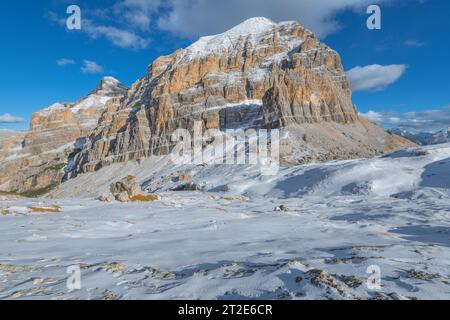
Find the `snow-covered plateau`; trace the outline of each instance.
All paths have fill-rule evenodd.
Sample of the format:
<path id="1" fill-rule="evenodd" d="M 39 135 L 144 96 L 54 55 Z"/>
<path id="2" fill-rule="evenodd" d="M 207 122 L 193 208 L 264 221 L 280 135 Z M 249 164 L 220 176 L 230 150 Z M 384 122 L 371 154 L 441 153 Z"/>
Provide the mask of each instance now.
<path id="1" fill-rule="evenodd" d="M 12 199 L 4 195 L 0 203 L 0 299 L 450 299 L 450 143 L 401 151 L 383 157 L 282 168 L 276 176 L 263 176 L 258 168 L 250 166 L 172 166 L 165 158 L 152 158 L 140 163 L 116 164 L 66 182 L 49 197 L 40 199 Z M 160 199 L 152 202 L 106 203 L 94 200 L 120 173 L 135 174 L 145 190 L 158 194 Z M 69 291 L 67 284 L 71 265 L 81 270 L 81 289 Z M 171 191 L 186 179 L 202 187 L 200 191 Z M 379 270 L 380 287 L 376 288 L 378 272 L 371 275 L 368 271 Z"/>

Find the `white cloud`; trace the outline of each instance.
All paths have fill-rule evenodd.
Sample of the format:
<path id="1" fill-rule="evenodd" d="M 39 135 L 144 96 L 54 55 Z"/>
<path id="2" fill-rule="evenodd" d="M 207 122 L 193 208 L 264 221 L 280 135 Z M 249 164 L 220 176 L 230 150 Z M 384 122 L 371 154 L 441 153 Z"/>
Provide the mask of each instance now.
<path id="1" fill-rule="evenodd" d="M 96 62 L 88 60 L 85 60 L 84 59 L 82 68 L 81 68 L 84 73 L 94 74 L 101 73 L 103 72 L 104 68 L 96 63 Z"/>
<path id="2" fill-rule="evenodd" d="M 47 18 L 51 21 L 61 26 L 66 26 L 66 18 L 63 17 L 58 15 L 58 14 L 52 11 L 50 11 L 46 13 Z"/>
<path id="3" fill-rule="evenodd" d="M 82 21 L 82 26 L 81 31 L 87 34 L 92 39 L 106 38 L 113 45 L 122 48 L 128 48 L 138 50 L 146 48 L 149 44 L 149 40 L 142 37 L 132 30 L 128 28 L 121 28 L 114 26 L 101 24 L 89 18 L 84 17 Z M 116 12 L 116 16 L 112 16 L 114 10 L 106 9 L 98 9 L 90 12 L 92 17 L 100 17 L 107 16 L 114 19 L 119 20 L 131 14 L 131 11 L 124 10 L 123 12 Z M 54 12 L 48 12 L 47 15 L 50 20 L 62 27 L 66 28 L 66 20 Z M 130 15 L 127 19 L 133 19 Z M 118 8 L 115 5 L 114 8 Z M 85 14 L 87 16 L 89 12 Z M 135 19 L 138 19 L 137 15 Z"/>
<path id="4" fill-rule="evenodd" d="M 146 48 L 150 42 L 148 40 L 141 37 L 135 33 L 131 31 L 124 30 L 113 26 L 107 26 L 97 25 L 90 20 L 85 19 L 83 22 L 83 26 L 82 30 L 88 34 L 91 38 L 96 39 L 104 37 L 110 41 L 114 45 L 123 48 L 129 48 L 138 50 Z"/>
<path id="5" fill-rule="evenodd" d="M 366 113 L 360 113 L 360 115 L 368 119 L 373 122 L 380 124 L 382 124 L 384 119 L 383 115 L 382 113 L 370 110 Z"/>
<path id="6" fill-rule="evenodd" d="M 115 14 L 122 18 L 126 23 L 139 30 L 147 32 L 150 31 L 152 18 L 152 15 L 157 11 L 161 4 L 160 0 L 125 0 L 117 2 L 114 6 L 114 10 Z"/>
<path id="7" fill-rule="evenodd" d="M 417 112 L 398 113 L 394 112 L 382 112 L 370 111 L 366 113 L 361 113 L 362 116 L 367 118 L 372 121 L 385 127 L 392 127 L 420 131 L 425 131 L 441 129 L 450 127 L 450 107 L 445 107 L 440 109 L 433 109 Z"/>
<path id="8" fill-rule="evenodd" d="M 352 69 L 347 72 L 347 75 L 353 91 L 373 91 L 380 90 L 384 89 L 395 82 L 400 79 L 405 72 L 407 68 L 407 66 L 403 64 L 399 65 L 390 65 L 384 66 L 376 64 L 363 67 L 359 66 Z"/>
<path id="9" fill-rule="evenodd" d="M 152 32 L 152 25 L 163 31 L 167 31 L 179 36 L 190 38 L 206 35 L 221 33 L 249 18 L 257 16 L 267 17 L 275 21 L 296 20 L 322 38 L 339 30 L 341 26 L 337 18 L 340 13 L 351 10 L 362 13 L 361 28 L 365 28 L 365 10 L 368 5 L 396 1 L 396 0 L 233 0 L 116 0 L 113 6 L 109 7 L 83 11 L 83 22 L 81 31 L 89 35 L 92 39 L 105 38 L 118 47 L 138 50 L 147 48 L 150 42 L 149 37 Z M 65 19 L 50 11 L 49 18 L 62 26 L 65 26 Z"/>
<path id="10" fill-rule="evenodd" d="M 422 47 L 426 46 L 426 44 L 427 43 L 416 40 L 407 40 L 403 42 L 404 46 L 409 47 L 419 48 Z"/>
<path id="11" fill-rule="evenodd" d="M 21 123 L 25 121 L 23 118 L 15 116 L 12 115 L 7 113 L 8 114 L 0 115 L 0 122 L 1 124 L 12 123 Z"/>
<path id="12" fill-rule="evenodd" d="M 163 29 L 185 37 L 192 37 L 223 32 L 233 26 L 251 17 L 262 16 L 269 18 L 275 21 L 296 20 L 316 33 L 319 37 L 323 37 L 339 30 L 340 26 L 336 18 L 337 14 L 346 10 L 359 10 L 364 13 L 368 5 L 389 1 L 390 0 L 263 0 L 217 0 L 213 1 L 207 0 L 170 0 L 170 12 L 159 19 L 159 27 Z M 365 20 L 360 27 L 365 28 Z"/>
<path id="13" fill-rule="evenodd" d="M 62 59 L 57 60 L 56 62 L 58 66 L 62 66 L 71 65 L 75 64 L 75 61 L 71 59 L 62 58 Z"/>

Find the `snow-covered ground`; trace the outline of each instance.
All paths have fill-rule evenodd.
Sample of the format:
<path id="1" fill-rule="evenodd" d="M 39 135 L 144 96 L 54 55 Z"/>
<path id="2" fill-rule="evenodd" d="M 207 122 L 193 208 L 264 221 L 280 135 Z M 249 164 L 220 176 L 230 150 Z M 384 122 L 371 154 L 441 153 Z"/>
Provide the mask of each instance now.
<path id="1" fill-rule="evenodd" d="M 162 160 L 151 159 L 141 164 L 113 165 L 93 174 L 87 174 L 68 182 L 49 199 L 2 201 L 0 221 L 0 299 L 329 299 L 376 299 L 450 299 L 450 144 L 402 151 L 381 158 L 344 161 L 281 169 L 277 176 L 262 176 L 258 168 L 243 166 L 171 166 Z M 159 194 L 162 199 L 154 202 L 121 204 L 100 202 L 92 199 L 114 179 L 118 179 L 118 172 L 136 175 L 144 187 Z M 81 290 L 69 292 L 66 285 L 69 266 L 79 266 L 81 270 Z M 182 173 L 204 191 L 169 191 L 183 182 L 176 178 Z M 381 289 L 367 287 L 368 269 L 381 271 Z M 32 213 L 38 208 L 61 212 Z"/>

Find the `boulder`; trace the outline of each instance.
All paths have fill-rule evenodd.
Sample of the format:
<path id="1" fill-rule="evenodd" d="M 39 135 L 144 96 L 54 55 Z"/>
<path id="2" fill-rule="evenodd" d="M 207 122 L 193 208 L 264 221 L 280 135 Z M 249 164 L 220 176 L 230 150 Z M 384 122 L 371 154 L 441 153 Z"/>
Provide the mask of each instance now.
<path id="1" fill-rule="evenodd" d="M 128 202 L 130 201 L 130 197 L 127 192 L 126 193 L 125 191 L 120 193 L 116 196 L 116 200 L 120 202 Z"/>
<path id="2" fill-rule="evenodd" d="M 97 200 L 101 201 L 102 202 L 112 202 L 116 199 L 115 198 L 111 193 L 105 193 L 101 195 L 100 195 Z"/>
<path id="3" fill-rule="evenodd" d="M 280 206 L 275 208 L 274 211 L 277 212 L 290 212 L 291 210 L 287 207 L 283 205 Z"/>
<path id="4" fill-rule="evenodd" d="M 184 184 L 176 187 L 171 190 L 173 191 L 199 191 L 203 190 L 203 187 L 201 185 L 194 183 L 191 182 L 191 183 Z"/>
<path id="5" fill-rule="evenodd" d="M 110 189 L 111 193 L 118 201 L 125 202 L 130 200 L 130 198 L 140 195 L 141 189 L 136 177 L 132 176 L 127 176 L 121 180 L 110 185 Z"/>

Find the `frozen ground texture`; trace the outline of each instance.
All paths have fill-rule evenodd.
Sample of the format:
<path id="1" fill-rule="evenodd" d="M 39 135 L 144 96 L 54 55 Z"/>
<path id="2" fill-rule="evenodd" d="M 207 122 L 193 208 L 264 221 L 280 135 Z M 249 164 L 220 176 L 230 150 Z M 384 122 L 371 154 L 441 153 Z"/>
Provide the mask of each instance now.
<path id="1" fill-rule="evenodd" d="M 450 144 L 401 151 L 382 158 L 356 160 L 281 169 L 277 176 L 261 176 L 257 168 L 245 166 L 172 166 L 163 158 L 150 159 L 139 165 L 132 163 L 108 167 L 96 173 L 82 176 L 65 184 L 49 198 L 37 200 L 2 200 L 0 222 L 0 299 L 328 299 L 450 299 Z M 117 179 L 118 172 L 136 174 L 144 187 L 161 195 L 161 201 L 125 204 L 100 202 L 93 200 L 113 179 Z M 82 290 L 70 292 L 66 289 L 67 266 L 81 266 Z M 369 290 L 366 284 L 368 267 L 373 265 L 381 269 L 381 290 Z M 203 187 L 203 191 L 185 192 L 169 191 L 184 182 L 179 180 L 180 174 Z M 56 209 L 58 204 L 62 212 L 30 213 L 29 207 Z M 273 211 L 278 206 L 285 206 L 285 211 Z"/>

